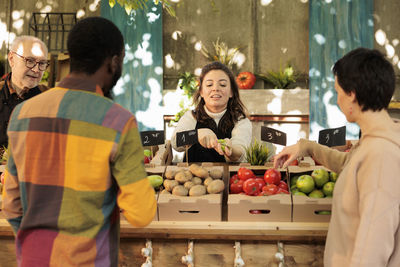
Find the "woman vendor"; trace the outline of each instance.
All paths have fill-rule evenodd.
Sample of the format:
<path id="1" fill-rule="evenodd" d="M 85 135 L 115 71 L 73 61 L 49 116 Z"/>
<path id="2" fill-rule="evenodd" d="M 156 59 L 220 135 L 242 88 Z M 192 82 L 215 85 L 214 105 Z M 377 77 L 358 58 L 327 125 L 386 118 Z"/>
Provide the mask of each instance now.
<path id="1" fill-rule="evenodd" d="M 198 134 L 198 143 L 192 145 L 188 151 L 188 162 L 229 162 L 244 161 L 245 157 L 245 148 L 250 145 L 252 136 L 252 126 L 250 120 L 246 117 L 245 108 L 239 97 L 239 90 L 233 74 L 227 66 L 219 62 L 213 62 L 203 67 L 200 77 L 199 89 L 194 96 L 193 100 L 196 108 L 192 111 L 187 111 L 181 118 L 171 138 L 171 143 L 173 148 L 178 151 L 184 151 L 186 147 L 177 147 L 176 142 L 176 133 L 196 129 Z"/>

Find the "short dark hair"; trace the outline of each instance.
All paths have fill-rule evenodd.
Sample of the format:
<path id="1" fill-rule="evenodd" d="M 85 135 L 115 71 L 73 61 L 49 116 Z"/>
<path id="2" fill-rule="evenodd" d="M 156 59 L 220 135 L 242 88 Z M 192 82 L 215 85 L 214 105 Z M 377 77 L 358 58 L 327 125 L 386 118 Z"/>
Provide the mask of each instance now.
<path id="1" fill-rule="evenodd" d="M 200 93 L 205 75 L 210 71 L 215 70 L 221 70 L 225 72 L 229 78 L 231 86 L 232 96 L 229 100 L 227 106 L 227 116 L 228 120 L 222 123 L 226 123 L 226 125 L 222 125 L 222 129 L 232 129 L 235 123 L 240 120 L 246 117 L 246 111 L 244 106 L 240 98 L 239 93 L 239 89 L 234 76 L 231 70 L 224 64 L 218 61 L 216 61 L 211 63 L 204 66 L 201 72 L 199 84 L 199 88 L 193 97 L 193 101 L 196 106 L 193 113 L 197 121 L 202 122 L 210 118 L 204 109 L 205 103 L 204 99 L 200 95 Z"/>
<path id="2" fill-rule="evenodd" d="M 93 74 L 98 70 L 105 60 L 106 58 L 115 56 L 116 55 L 121 55 L 124 47 L 124 42 L 123 37 L 119 29 L 110 21 L 101 17 L 89 17 L 79 21 L 72 29 L 68 36 L 67 46 L 70 57 L 70 72 L 81 72 L 89 74 Z"/>
<path id="3" fill-rule="evenodd" d="M 336 62 L 333 68 L 333 72 L 336 77 L 339 84 L 346 93 L 354 92 L 359 105 L 362 107 L 362 111 L 370 110 L 374 111 L 378 111 L 383 109 L 387 109 L 395 89 L 395 73 L 392 65 L 385 57 L 382 53 L 375 49 L 357 48 L 348 53 Z"/>

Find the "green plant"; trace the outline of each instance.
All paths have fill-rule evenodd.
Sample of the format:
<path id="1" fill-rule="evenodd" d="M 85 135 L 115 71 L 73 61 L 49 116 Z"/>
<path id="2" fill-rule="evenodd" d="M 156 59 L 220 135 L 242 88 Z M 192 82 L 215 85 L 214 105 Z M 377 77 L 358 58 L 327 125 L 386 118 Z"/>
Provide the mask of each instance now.
<path id="1" fill-rule="evenodd" d="M 197 77 L 193 74 L 189 72 L 185 72 L 178 75 L 178 85 L 183 91 L 183 95 L 186 97 L 180 101 L 179 106 L 181 109 L 177 114 L 176 112 L 174 119 L 170 121 L 169 126 L 173 125 L 173 124 L 177 123 L 184 114 L 184 113 L 190 109 L 190 104 L 187 103 L 192 103 L 192 99 L 194 94 L 198 88 L 199 84 L 198 83 Z"/>
<path id="2" fill-rule="evenodd" d="M 229 67 L 232 67 L 234 60 L 235 57 L 239 52 L 242 48 L 240 47 L 228 48 L 228 47 L 225 42 L 220 42 L 219 37 L 215 43 L 213 42 L 214 51 L 213 52 L 209 52 L 207 48 L 203 45 L 201 49 L 202 54 L 208 59 L 211 61 L 219 61 Z"/>
<path id="3" fill-rule="evenodd" d="M 289 63 L 285 68 L 279 67 L 281 68 L 277 71 L 269 71 L 267 75 L 260 74 L 256 74 L 256 77 L 261 79 L 273 85 L 275 89 L 279 88 L 280 89 L 285 89 L 289 87 L 292 83 L 296 82 L 297 75 L 296 74 L 293 68 Z"/>
<path id="4" fill-rule="evenodd" d="M 148 0 L 109 0 L 109 4 L 112 9 L 117 2 L 123 7 L 124 7 L 128 15 L 130 14 L 132 10 L 145 9 L 147 9 L 147 4 Z M 163 7 L 172 17 L 176 17 L 175 11 L 171 4 L 168 0 L 154 0 L 154 2 L 157 6 L 160 2 L 161 3 Z"/>
<path id="5" fill-rule="evenodd" d="M 1 155 L 0 164 L 6 164 L 8 159 L 8 151 L 7 147 L 3 146 L 2 147 L 1 149 L 0 147 Z"/>
<path id="6" fill-rule="evenodd" d="M 270 160 L 273 155 L 274 155 L 275 151 L 274 147 L 271 145 L 268 146 L 265 144 L 257 142 L 257 139 L 254 139 L 253 143 L 249 146 L 246 149 L 246 153 L 245 157 L 246 161 L 252 165 L 263 165 L 268 161 Z"/>

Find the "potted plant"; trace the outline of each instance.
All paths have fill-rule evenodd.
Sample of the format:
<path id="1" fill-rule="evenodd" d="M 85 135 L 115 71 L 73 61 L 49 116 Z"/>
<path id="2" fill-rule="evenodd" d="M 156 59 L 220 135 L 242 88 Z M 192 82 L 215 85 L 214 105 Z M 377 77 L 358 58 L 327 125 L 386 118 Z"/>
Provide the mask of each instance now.
<path id="1" fill-rule="evenodd" d="M 288 89 L 294 82 L 295 84 L 298 75 L 295 72 L 292 66 L 291 66 L 289 62 L 285 68 L 279 67 L 281 68 L 277 71 L 269 71 L 266 75 L 260 74 L 256 74 L 256 77 L 261 79 L 268 83 L 272 84 L 274 87 L 274 89 Z"/>
<path id="2" fill-rule="evenodd" d="M 187 111 L 191 108 L 193 96 L 199 86 L 197 77 L 193 74 L 189 72 L 183 72 L 185 73 L 180 73 L 178 77 L 178 84 L 179 88 L 183 90 L 183 94 L 184 98 L 180 101 L 179 106 L 181 109 L 177 114 L 176 112 L 174 119 L 169 122 L 170 126 L 176 124 L 186 111 Z"/>
<path id="3" fill-rule="evenodd" d="M 233 64 L 235 64 L 235 58 L 238 54 L 242 48 L 240 47 L 229 48 L 225 42 L 220 42 L 219 37 L 215 43 L 213 41 L 213 45 L 214 51 L 210 52 L 209 51 L 204 45 L 201 48 L 201 52 L 205 57 L 211 61 L 218 61 L 226 65 L 230 68 L 232 68 Z"/>

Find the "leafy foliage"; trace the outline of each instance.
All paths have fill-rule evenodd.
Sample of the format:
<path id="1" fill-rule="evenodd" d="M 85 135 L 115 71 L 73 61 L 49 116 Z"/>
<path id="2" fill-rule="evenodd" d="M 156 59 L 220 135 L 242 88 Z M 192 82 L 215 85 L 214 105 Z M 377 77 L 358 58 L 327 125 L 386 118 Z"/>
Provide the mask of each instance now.
<path id="1" fill-rule="evenodd" d="M 295 73 L 293 67 L 289 64 L 284 68 L 281 67 L 278 71 L 269 71 L 267 75 L 260 74 L 256 74 L 256 77 L 261 79 L 273 85 L 275 89 L 285 89 L 289 87 L 292 83 L 296 82 L 297 75 Z"/>
<path id="2" fill-rule="evenodd" d="M 195 75 L 189 72 L 184 72 L 179 75 L 179 80 L 178 84 L 179 86 L 183 91 L 183 95 L 186 96 L 186 102 L 183 98 L 179 104 L 179 105 L 181 109 L 175 116 L 173 120 L 170 121 L 170 126 L 178 122 L 185 112 L 187 112 L 190 108 L 191 107 L 186 104 L 185 106 L 185 103 L 192 102 L 192 99 L 194 94 L 198 88 L 199 86 L 197 78 Z"/>
<path id="3" fill-rule="evenodd" d="M 228 48 L 228 47 L 225 42 L 220 42 L 219 37 L 215 43 L 213 42 L 214 51 L 210 52 L 208 50 L 204 45 L 202 46 L 201 51 L 204 56 L 211 61 L 218 61 L 228 66 L 228 67 L 232 67 L 235 57 L 239 52 L 242 48 L 240 47 Z"/>
<path id="4" fill-rule="evenodd" d="M 257 139 L 254 139 L 253 143 L 249 146 L 246 149 L 246 158 L 245 156 L 246 161 L 252 165 L 263 165 L 268 161 L 269 161 L 274 154 L 275 152 L 274 148 L 272 145 L 268 147 L 265 144 L 257 142 Z"/>
<path id="5" fill-rule="evenodd" d="M 132 10 L 145 9 L 147 9 L 147 4 L 148 0 L 109 0 L 109 4 L 111 8 L 113 8 L 117 2 L 123 7 L 124 7 L 128 15 L 130 14 Z M 161 3 L 163 7 L 172 17 L 176 17 L 175 11 L 171 4 L 168 0 L 154 0 L 154 2 L 157 6 L 160 2 Z"/>

